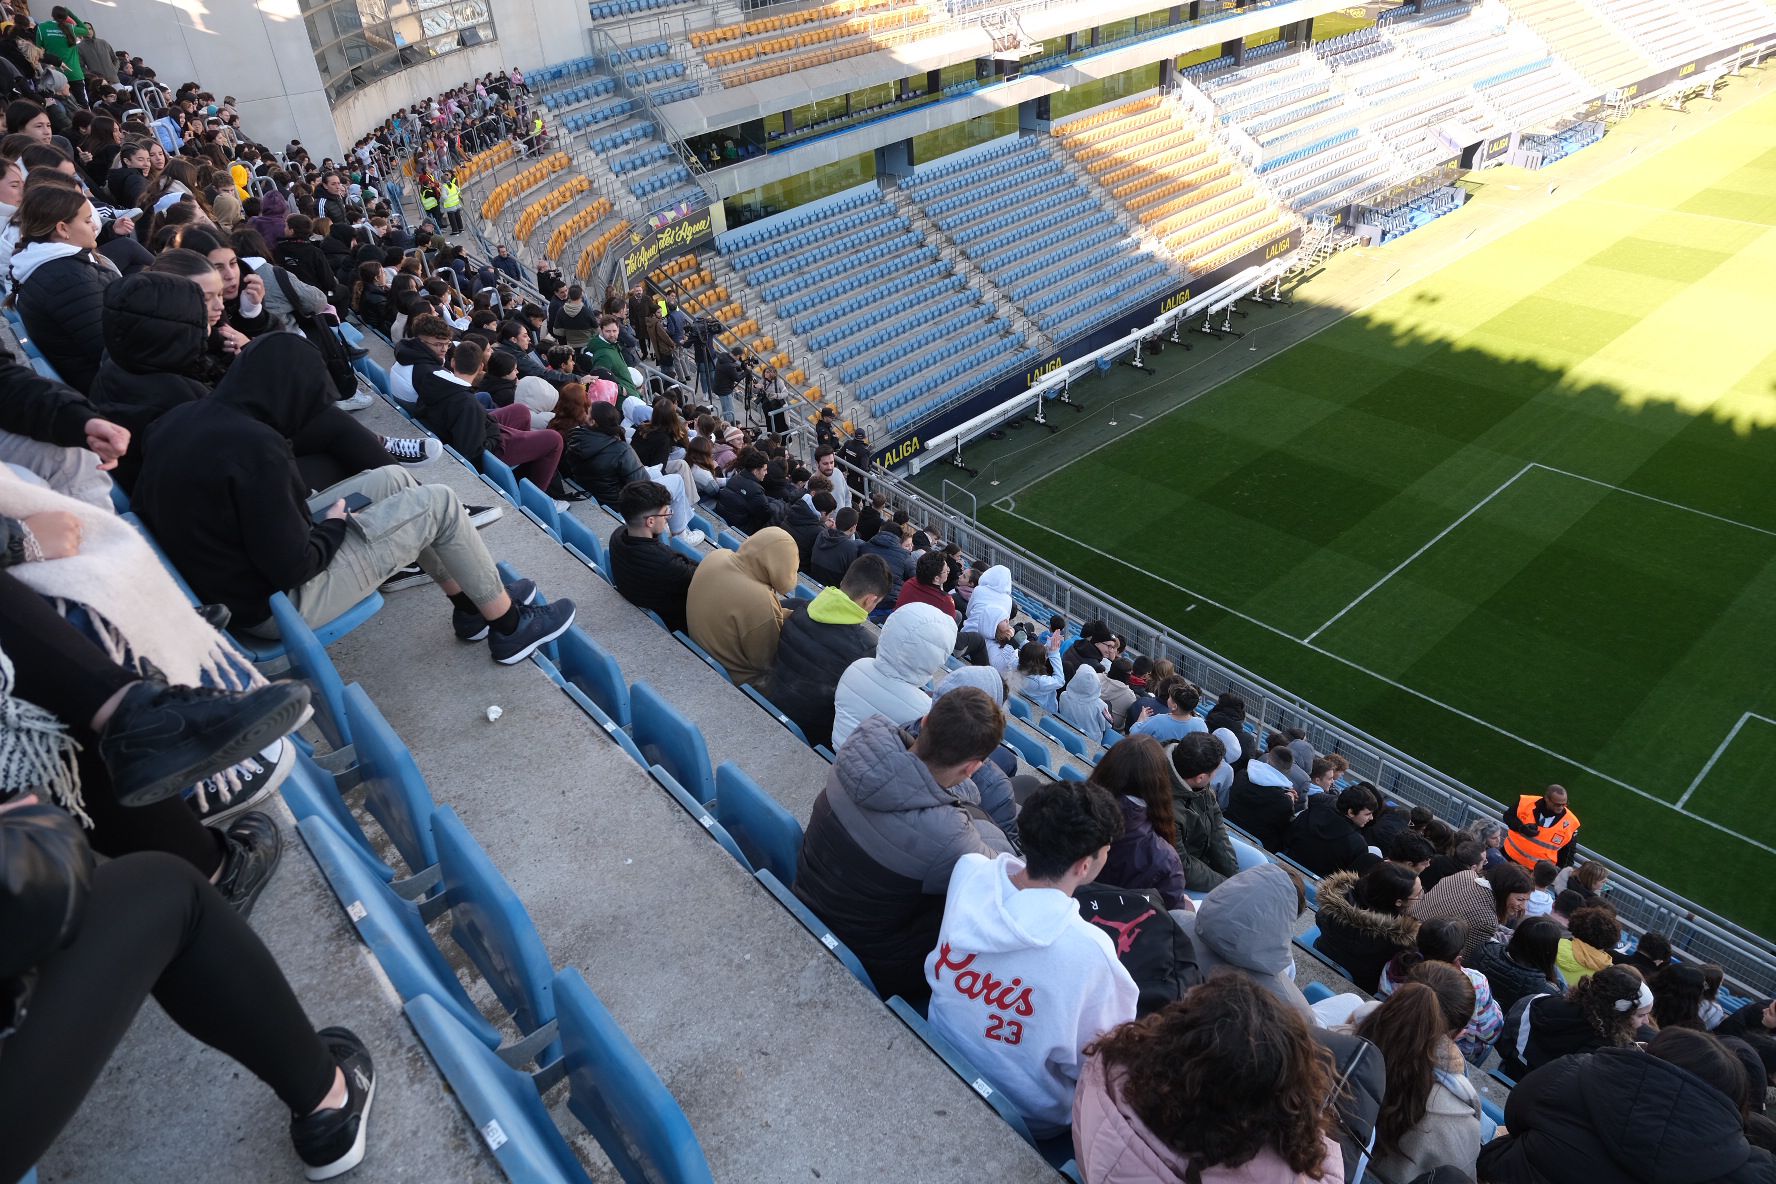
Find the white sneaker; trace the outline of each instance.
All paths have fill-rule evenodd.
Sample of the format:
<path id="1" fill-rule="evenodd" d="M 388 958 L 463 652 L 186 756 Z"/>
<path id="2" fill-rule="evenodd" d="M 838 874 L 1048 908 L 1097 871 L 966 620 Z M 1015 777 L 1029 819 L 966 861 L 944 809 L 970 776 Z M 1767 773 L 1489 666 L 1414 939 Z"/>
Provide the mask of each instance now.
<path id="1" fill-rule="evenodd" d="M 375 397 L 361 389 L 352 395 L 346 398 L 338 400 L 336 404 L 340 409 L 347 411 L 359 411 L 370 407 L 375 401 Z"/>
<path id="2" fill-rule="evenodd" d="M 707 537 L 702 530 L 691 528 L 674 537 L 690 546 L 697 546 L 705 542 Z"/>
<path id="3" fill-rule="evenodd" d="M 385 451 L 397 462 L 414 465 L 430 463 L 443 456 L 443 444 L 437 437 L 427 436 L 412 438 L 383 437 L 382 442 Z"/>
<path id="4" fill-rule="evenodd" d="M 561 499 L 554 499 L 554 504 L 558 513 L 564 514 L 569 512 L 571 505 L 569 501 Z"/>

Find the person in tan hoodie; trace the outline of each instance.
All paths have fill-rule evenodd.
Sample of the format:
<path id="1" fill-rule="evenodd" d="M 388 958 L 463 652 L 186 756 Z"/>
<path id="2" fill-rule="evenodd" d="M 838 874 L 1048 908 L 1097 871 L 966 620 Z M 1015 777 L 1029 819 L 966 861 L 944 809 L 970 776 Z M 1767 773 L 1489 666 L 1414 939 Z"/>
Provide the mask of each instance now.
<path id="1" fill-rule="evenodd" d="M 782 626 L 793 610 L 781 602 L 797 586 L 798 552 L 793 538 L 780 527 L 765 527 L 748 538 L 737 552 L 721 549 L 702 558 L 687 595 L 687 624 L 690 637 L 726 667 L 736 685 L 751 683 L 765 676 L 774 664 Z"/>

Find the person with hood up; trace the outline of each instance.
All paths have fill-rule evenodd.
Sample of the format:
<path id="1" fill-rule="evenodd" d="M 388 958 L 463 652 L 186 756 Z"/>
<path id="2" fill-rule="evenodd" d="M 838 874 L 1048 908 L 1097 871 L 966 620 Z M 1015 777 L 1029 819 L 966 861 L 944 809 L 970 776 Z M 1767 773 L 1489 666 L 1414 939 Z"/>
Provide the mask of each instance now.
<path id="1" fill-rule="evenodd" d="M 1296 920 L 1306 909 L 1305 890 L 1296 876 L 1279 864 L 1264 863 L 1234 874 L 1208 893 L 1191 914 L 1175 910 L 1172 915 L 1192 943 L 1200 972 L 1206 981 L 1224 967 L 1247 978 L 1291 1008 L 1311 1018 L 1311 1007 L 1293 979 L 1292 936 Z"/>
<path id="2" fill-rule="evenodd" d="M 312 626 L 333 620 L 415 561 L 453 602 L 452 631 L 466 643 L 488 638 L 491 655 L 502 664 L 515 664 L 571 626 L 575 611 L 571 600 L 531 606 L 535 586 L 506 588 L 455 493 L 443 485 L 420 485 L 397 465 L 371 470 L 310 498 L 288 441 L 334 402 L 329 374 L 311 344 L 294 334 L 270 334 L 249 344 L 212 396 L 168 411 L 156 424 L 133 499 L 134 507 L 203 602 L 227 605 L 235 626 L 266 637 L 274 634 L 268 597 L 282 590 Z M 362 493 L 371 503 L 355 513 L 348 511 L 346 497 Z"/>
<path id="3" fill-rule="evenodd" d="M 701 559 L 687 595 L 687 632 L 694 641 L 725 666 L 736 686 L 760 681 L 769 673 L 776 659 L 782 627 L 793 611 L 782 602 L 797 586 L 797 558 L 794 541 L 782 528 L 768 527 L 748 537 L 737 552 L 721 548 Z"/>
<path id="4" fill-rule="evenodd" d="M 1496 934 L 1523 919 L 1531 885 L 1528 873 L 1515 865 L 1492 868 L 1484 878 L 1465 872 L 1445 877 L 1413 907 L 1413 915 L 1423 922 L 1440 918 L 1460 920 L 1469 927 L 1461 956 L 1471 962 Z"/>
<path id="5" fill-rule="evenodd" d="M 829 585 L 837 582 L 862 550 L 855 537 L 858 512 L 852 508 L 841 508 L 834 514 L 831 526 L 824 526 L 816 537 L 810 552 L 808 571 L 815 580 Z"/>
<path id="6" fill-rule="evenodd" d="M 1120 961 L 1109 933 L 1083 919 L 1072 892 L 1097 878 L 1121 829 L 1122 816 L 1110 793 L 1094 783 L 1055 782 L 1038 789 L 1022 808 L 1023 857 L 969 853 L 959 857 L 951 874 L 937 946 L 924 961 L 931 1027 L 955 1045 L 1011 1101 L 1036 1139 L 1055 1137 L 1068 1127 L 1086 1046 L 1135 1016 L 1139 989 Z"/>
<path id="7" fill-rule="evenodd" d="M 1270 851 L 1282 851 L 1289 839 L 1296 802 L 1291 780 L 1279 763 L 1293 760 L 1285 747 L 1233 766 L 1225 813 L 1227 820 L 1242 828 Z M 1230 762 L 1236 762 L 1240 754 L 1238 740 L 1226 728 L 1217 728 L 1214 735 L 1222 740 Z"/>
<path id="8" fill-rule="evenodd" d="M 932 701 L 923 688 L 944 669 L 955 642 L 956 623 L 928 605 L 909 605 L 893 612 L 882 626 L 874 657 L 855 660 L 841 677 L 836 689 L 833 735 L 834 746 L 842 745 L 859 725 L 874 714 L 884 716 L 898 728 L 918 719 L 930 710 Z"/>
<path id="9" fill-rule="evenodd" d="M 1768 1184 L 1776 1178 L 1771 1152 L 1749 1144 L 1744 1128 L 1745 1069 L 1717 1037 L 1687 1029 L 1661 1031 L 1644 1050 L 1621 1046 L 1563 1058 L 1523 1079 L 1511 1092 L 1505 1106 L 1505 1134 L 1481 1149 L 1477 1177 L 1489 1184 Z"/>
<path id="10" fill-rule="evenodd" d="M 1209 892 L 1238 872 L 1238 859 L 1210 784 L 1215 772 L 1222 764 L 1223 751 L 1216 739 L 1199 731 L 1165 747 L 1169 767 L 1176 834 L 1175 841 L 1186 884 L 1195 893 Z"/>
<path id="11" fill-rule="evenodd" d="M 1173 810 L 1171 767 L 1161 746 L 1149 737 L 1130 737 L 1117 742 L 1107 750 L 1087 781 L 1109 793 L 1122 814 L 1121 834 L 1112 842 L 1107 860 L 1096 878 L 1101 883 L 1125 889 L 1158 891 L 1167 909 L 1190 909 L 1190 903 L 1185 891 L 1188 881 L 1176 848 L 1177 828 Z"/>
<path id="12" fill-rule="evenodd" d="M 889 576 L 885 565 L 875 556 L 863 556 L 854 561 L 838 585 L 825 588 L 810 602 L 800 604 L 784 624 L 772 670 L 760 688 L 770 701 L 800 728 L 810 745 L 832 745 L 834 697 L 841 677 L 853 662 L 875 654 L 879 630 L 867 620 L 869 612 L 888 594 Z"/>
<path id="13" fill-rule="evenodd" d="M 530 416 L 530 429 L 539 431 L 547 428 L 552 419 L 560 397 L 559 389 L 544 379 L 534 376 L 525 376 L 516 382 L 511 401 L 528 409 Z"/>
<path id="14" fill-rule="evenodd" d="M 1377 808 L 1377 798 L 1366 782 L 1348 787 L 1336 795 L 1322 793 L 1309 796 L 1307 808 L 1293 818 L 1283 854 L 1321 877 L 1341 871 L 1363 871 L 1380 859 L 1370 849 L 1362 829 L 1372 818 Z"/>
<path id="15" fill-rule="evenodd" d="M 1310 1022 L 1241 975 L 1220 975 L 1187 992 L 1179 1002 L 1114 1030 L 1090 1046 L 1074 1102 L 1072 1133 L 1077 1166 L 1090 1184 L 1344 1184 L 1346 1155 L 1333 1135 L 1333 1112 L 1347 1113 L 1335 1085 L 1333 1058 L 1323 1054 Z"/>
<path id="16" fill-rule="evenodd" d="M 958 859 L 970 853 L 989 859 L 1012 850 L 1009 841 L 981 812 L 978 792 L 971 778 L 1003 740 L 1004 716 L 989 695 L 970 686 L 948 693 L 930 709 L 915 740 L 884 717 L 866 718 L 838 749 L 825 786 L 812 807 L 799 856 L 794 894 L 855 953 L 883 997 L 899 995 L 916 1005 L 929 995 L 923 969 L 927 956 L 937 947 L 946 891 Z"/>
<path id="17" fill-rule="evenodd" d="M 266 244 L 278 243 L 289 236 L 288 218 L 291 212 L 283 194 L 274 186 L 258 196 L 259 212 L 247 220 L 249 227 L 260 235 Z M 330 292 L 335 290 L 329 285 L 326 290 Z"/>
<path id="18" fill-rule="evenodd" d="M 982 573 L 970 598 L 959 636 L 959 645 L 968 653 L 974 665 L 988 664 L 984 644 L 994 638 L 999 622 L 1013 619 L 1015 608 L 1011 593 L 1012 583 L 1009 567 L 995 564 Z"/>
<path id="19" fill-rule="evenodd" d="M 1635 970 L 1618 965 L 1599 972 L 1570 987 L 1564 995 L 1535 995 L 1522 997 L 1507 1012 L 1497 1046 L 1501 1056 L 1501 1071 L 1520 1082 L 1526 1074 L 1559 1058 L 1609 1047 L 1629 1047 L 1650 1017 L 1655 1000 L 1652 991 Z"/>
<path id="20" fill-rule="evenodd" d="M 211 380 L 205 363 L 208 328 L 205 290 L 188 278 L 148 271 L 110 286 L 104 294 L 103 335 L 104 352 L 90 390 L 94 405 L 138 438 L 164 412 L 209 395 Z M 142 462 L 141 447 L 125 453 L 114 476 L 126 490 L 131 489 Z M 220 278 L 212 276 L 215 292 L 220 298 Z"/>
<path id="21" fill-rule="evenodd" d="M 1371 995 L 1377 990 L 1382 968 L 1399 953 L 1415 948 L 1418 922 L 1409 910 L 1423 895 L 1417 877 L 1400 865 L 1383 862 L 1372 867 L 1360 877 L 1354 872 L 1340 872 L 1323 879 L 1319 884 L 1317 921 L 1320 933 L 1313 946 L 1344 968 L 1354 984 Z"/>
<path id="22" fill-rule="evenodd" d="M 15 306 L 32 341 L 63 382 L 87 394 L 98 369 L 104 293 L 121 276 L 115 265 L 97 251 L 100 226 L 93 207 L 79 189 L 59 184 L 40 184 L 25 191 L 14 219 L 19 242 L 10 262 Z"/>
<path id="23" fill-rule="evenodd" d="M 1094 743 L 1104 740 L 1109 729 L 1109 713 L 1100 692 L 1100 675 L 1091 665 L 1083 663 L 1076 667 L 1067 684 L 1059 694 L 1055 714 L 1082 733 Z"/>

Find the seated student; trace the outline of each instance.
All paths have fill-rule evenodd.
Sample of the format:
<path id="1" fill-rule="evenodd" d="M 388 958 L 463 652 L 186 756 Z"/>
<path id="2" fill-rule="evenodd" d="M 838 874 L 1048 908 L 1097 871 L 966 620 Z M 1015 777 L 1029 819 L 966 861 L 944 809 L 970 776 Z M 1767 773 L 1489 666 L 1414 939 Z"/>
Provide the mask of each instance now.
<path id="1" fill-rule="evenodd" d="M 785 526 L 797 543 L 799 569 L 806 571 L 813 547 L 826 523 L 837 510 L 836 502 L 829 490 L 813 490 L 803 496 L 794 498 L 788 505 Z"/>
<path id="2" fill-rule="evenodd" d="M 1477 1065 L 1483 1064 L 1502 1027 L 1503 1012 L 1492 996 L 1489 981 L 1484 973 L 1462 965 L 1468 926 L 1459 919 L 1436 919 L 1421 923 L 1416 940 L 1416 948 L 1399 954 L 1383 968 L 1376 994 L 1378 998 L 1386 998 L 1405 982 L 1415 968 L 1428 962 L 1447 963 L 1461 971 L 1470 981 L 1473 992 L 1473 1015 L 1461 1033 L 1454 1038 L 1463 1055 Z"/>
<path id="3" fill-rule="evenodd" d="M 699 564 L 662 541 L 670 532 L 670 493 L 657 482 L 636 481 L 624 488 L 617 505 L 625 524 L 614 529 L 608 542 L 614 585 L 627 601 L 659 615 L 671 630 L 685 630 L 687 623 L 687 595 Z"/>
<path id="4" fill-rule="evenodd" d="M 1090 1045 L 1074 1101 L 1072 1135 L 1078 1167 L 1090 1184 L 1154 1184 L 1161 1181 L 1200 1184 L 1343 1184 L 1344 1155 L 1333 1133 L 1335 1086 L 1331 1062 L 1314 1038 L 1309 1021 L 1239 975 L 1219 975 L 1186 993 L 1179 1002 L 1115 1030 Z"/>
<path id="5" fill-rule="evenodd" d="M 1454 1041 L 1474 1016 L 1475 998 L 1471 984 L 1456 967 L 1435 960 L 1415 964 L 1406 981 L 1356 1025 L 1355 1034 L 1377 1046 L 1386 1067 L 1386 1087 L 1378 1122 L 1376 1155 L 1369 1174 L 1380 1184 L 1407 1184 L 1441 1167 L 1468 1172 L 1480 1151 L 1482 1110 L 1479 1092 L 1466 1076 L 1464 1058 Z"/>
<path id="6" fill-rule="evenodd" d="M 1508 929 L 1522 919 L 1530 885 L 1529 872 L 1514 864 L 1489 870 L 1485 879 L 1466 873 L 1446 877 L 1414 905 L 1412 912 L 1421 922 L 1437 918 L 1455 918 L 1469 926 L 1463 955 L 1470 960 L 1502 929 Z"/>
<path id="7" fill-rule="evenodd" d="M 1484 852 L 1480 844 L 1474 840 L 1465 838 L 1457 842 L 1452 852 L 1446 855 L 1433 855 L 1429 866 L 1420 874 L 1421 884 L 1427 893 L 1443 879 L 1455 874 L 1462 873 L 1479 876 L 1484 863 Z"/>
<path id="8" fill-rule="evenodd" d="M 617 508 L 623 490 L 635 482 L 648 480 L 647 473 L 624 435 L 621 411 L 610 403 L 585 404 L 571 401 L 565 406 L 558 404 L 558 413 L 551 423 L 552 430 L 564 436 L 565 445 L 561 463 L 561 471 L 587 490 L 602 505 Z"/>
<path id="9" fill-rule="evenodd" d="M 1019 815 L 1023 856 L 963 853 L 952 870 L 936 947 L 924 961 L 924 975 L 931 992 L 929 1015 L 932 1028 L 954 1044 L 1011 1101 L 1036 1139 L 1053 1137 L 1068 1127 L 1085 1046 L 1135 1016 L 1138 988 L 1118 957 L 1109 933 L 1083 919 L 1072 892 L 1096 880 L 1121 829 L 1121 813 L 1109 792 L 1092 783 L 1058 782 L 1042 786 L 1024 804 Z M 986 983 L 1017 984 L 998 991 L 985 990 Z"/>
<path id="10" fill-rule="evenodd" d="M 1634 970 L 1624 967 L 1608 967 L 1571 986 L 1564 995 L 1526 995 L 1509 1009 L 1498 1043 L 1502 1071 L 1519 1082 L 1527 1073 L 1561 1057 L 1608 1047 L 1627 1047 L 1634 1042 L 1639 1029 L 1649 1020 L 1655 1000 L 1651 990 Z"/>
<path id="11" fill-rule="evenodd" d="M 842 745 L 862 721 L 876 714 L 900 727 L 922 717 L 932 706 L 925 687 L 944 670 L 956 638 L 956 623 L 928 605 L 910 605 L 894 611 L 882 626 L 874 656 L 857 660 L 842 675 L 836 689 L 833 740 L 835 745 Z"/>
<path id="12" fill-rule="evenodd" d="M 202 601 L 228 606 L 235 627 L 268 636 L 274 632 L 268 601 L 273 592 L 284 591 L 311 626 L 333 620 L 415 561 L 453 602 L 453 631 L 465 642 L 488 638 L 492 656 L 505 665 L 518 662 L 571 625 L 575 606 L 566 599 L 542 606 L 514 602 L 455 493 L 442 485 L 420 485 L 397 465 L 364 472 L 311 498 L 292 458 L 288 437 L 335 399 L 324 365 L 307 340 L 292 334 L 271 334 L 250 344 L 211 397 L 175 408 L 159 420 L 133 498 L 135 508 Z M 372 503 L 355 514 L 347 512 L 346 497 L 363 493 Z M 276 365 L 250 364 L 260 357 Z"/>
<path id="13" fill-rule="evenodd" d="M 1384 862 L 1375 864 L 1359 878 L 1356 872 L 1338 872 L 1320 881 L 1317 918 L 1320 932 L 1314 946 L 1347 970 L 1353 982 L 1364 991 L 1375 993 L 1382 968 L 1397 954 L 1414 946 L 1419 921 L 1409 911 L 1423 894 L 1417 878 L 1400 865 Z"/>
<path id="14" fill-rule="evenodd" d="M 63 381 L 85 394 L 97 371 L 102 330 L 102 303 L 105 289 L 121 277 L 115 265 L 97 252 L 99 223 L 91 203 L 76 186 L 48 183 L 28 187 L 12 220 L 19 238 L 11 261 L 14 303 L 31 339 Z"/>
<path id="15" fill-rule="evenodd" d="M 1055 714 L 1094 743 L 1110 739 L 1109 710 L 1103 699 L 1101 690 L 1103 678 L 1091 665 L 1083 663 L 1077 667 L 1057 698 Z"/>
<path id="16" fill-rule="evenodd" d="M 1524 907 L 1524 914 L 1529 917 L 1548 916 L 1552 911 L 1555 894 L 1552 887 L 1561 870 L 1554 862 L 1540 859 L 1531 871 L 1533 887 Z"/>
<path id="17" fill-rule="evenodd" d="M 1165 746 L 1171 779 L 1171 792 L 1177 831 L 1176 844 L 1187 887 L 1194 892 L 1209 892 L 1238 871 L 1238 859 L 1209 782 L 1222 764 L 1223 749 L 1217 740 L 1200 731 Z"/>
<path id="18" fill-rule="evenodd" d="M 839 749 L 827 784 L 814 802 L 801 849 L 794 892 L 858 956 L 879 992 L 920 1002 L 928 995 L 922 964 L 936 946 L 947 886 L 958 858 L 970 852 L 990 858 L 1012 849 L 1008 839 L 987 820 L 960 807 L 980 805 L 971 777 L 1003 740 L 1004 717 L 989 695 L 973 687 L 948 693 L 932 706 L 915 741 L 887 719 L 867 718 Z"/>
<path id="19" fill-rule="evenodd" d="M 745 448 L 736 458 L 727 482 L 715 499 L 716 510 L 729 524 L 742 531 L 755 532 L 770 524 L 782 508 L 782 503 L 768 496 L 762 483 L 770 465 L 766 455 L 756 448 Z"/>
<path id="20" fill-rule="evenodd" d="M 948 558 L 939 550 L 927 550 L 915 561 L 913 577 L 902 583 L 896 607 L 914 603 L 928 604 L 954 618 L 956 614 L 954 601 L 942 588 L 949 563 Z"/>
<path id="21" fill-rule="evenodd" d="M 811 548 L 808 569 L 809 576 L 823 584 L 830 585 L 838 582 L 853 561 L 862 551 L 855 537 L 858 515 L 855 509 L 847 507 L 835 512 L 832 525 L 823 527 Z"/>
<path id="22" fill-rule="evenodd" d="M 1099 761 L 1088 782 L 1108 792 L 1122 814 L 1121 834 L 1111 844 L 1109 856 L 1096 880 L 1120 888 L 1158 891 L 1167 909 L 1188 908 L 1187 879 L 1176 848 L 1178 828 L 1174 812 L 1170 766 L 1162 747 L 1150 737 L 1128 737 L 1111 746 Z"/>
<path id="23" fill-rule="evenodd" d="M 793 610 L 782 602 L 797 586 L 796 553 L 793 539 L 782 528 L 768 527 L 748 537 L 737 552 L 721 548 L 701 559 L 691 583 L 686 600 L 687 634 L 725 667 L 736 686 L 761 680 L 775 663 L 782 627 Z"/>
<path id="24" fill-rule="evenodd" d="M 1152 716 L 1133 725 L 1129 734 L 1149 735 L 1164 743 L 1176 742 L 1193 733 L 1207 733 L 1207 726 L 1195 712 L 1201 697 L 1199 689 L 1186 680 L 1176 679 L 1167 685 L 1165 699 L 1167 714 Z"/>
<path id="25" fill-rule="evenodd" d="M 411 317 L 406 326 L 406 336 L 395 344 L 394 363 L 390 368 L 390 393 L 399 402 L 410 405 L 416 400 L 413 376 L 414 367 L 430 369 L 443 365 L 453 339 L 451 328 L 441 317 L 429 313 Z"/>
<path id="26" fill-rule="evenodd" d="M 1700 966 L 1686 963 L 1671 963 L 1662 969 L 1648 984 L 1654 993 L 1655 1001 L 1651 1017 L 1654 1026 L 1660 1030 L 1676 1027 L 1688 1027 L 1699 1031 L 1706 1030 L 1701 1009 L 1707 989 L 1707 980 Z"/>
<path id="27" fill-rule="evenodd" d="M 875 556 L 862 556 L 855 560 L 838 585 L 824 588 L 812 601 L 800 604 L 784 624 L 772 670 L 760 686 L 763 693 L 801 729 L 809 744 L 831 746 L 836 688 L 852 662 L 875 655 L 879 633 L 867 616 L 886 596 L 890 585 L 886 566 Z"/>
<path id="28" fill-rule="evenodd" d="M 1501 1010 L 1507 1012 L 1524 996 L 1543 994 L 1565 995 L 1567 986 L 1557 966 L 1561 928 L 1550 918 L 1527 918 L 1513 930 L 1507 943 L 1496 939 L 1484 945 L 1472 961 L 1474 970 L 1485 975 L 1495 1001 Z"/>
<path id="29" fill-rule="evenodd" d="M 1245 976 L 1301 1015 L 1311 1017 L 1312 1011 L 1300 988 L 1295 983 L 1292 937 L 1298 919 L 1306 910 L 1306 893 L 1298 873 L 1279 864 L 1264 863 L 1234 874 L 1212 890 L 1191 914 L 1176 910 L 1172 915 L 1193 945 L 1200 973 L 1205 981 L 1224 971 Z"/>
<path id="30" fill-rule="evenodd" d="M 529 409 L 517 404 L 487 412 L 475 395 L 475 388 L 483 374 L 487 353 L 481 343 L 468 338 L 454 346 L 447 366 L 415 368 L 412 376 L 416 395 L 416 416 L 473 464 L 485 450 L 511 466 L 516 478 L 527 479 L 546 492 L 554 482 L 564 443 L 560 434 L 546 430 L 532 430 Z"/>
<path id="31" fill-rule="evenodd" d="M 1365 782 L 1342 790 L 1335 799 L 1329 794 L 1317 794 L 1309 798 L 1307 806 L 1292 822 L 1283 854 L 1322 877 L 1341 871 L 1363 871 L 1379 860 L 1371 851 L 1361 829 L 1373 818 L 1378 807 L 1377 798 Z"/>
<path id="32" fill-rule="evenodd" d="M 1605 905 L 1581 908 L 1574 911 L 1568 919 L 1569 936 L 1560 941 L 1558 962 L 1561 972 L 1569 984 L 1575 984 L 1592 974 L 1615 964 L 1614 949 L 1621 939 L 1621 930 L 1613 909 Z"/>
<path id="33" fill-rule="evenodd" d="M 1225 813 L 1227 820 L 1242 828 L 1270 851 L 1281 851 L 1288 842 L 1296 804 L 1295 794 L 1287 774 L 1278 765 L 1288 751 L 1280 748 L 1260 758 L 1247 759 L 1233 769 Z M 1227 756 L 1230 764 L 1238 761 L 1240 740 L 1232 733 L 1227 731 L 1224 743 L 1232 742 Z"/>
<path id="34" fill-rule="evenodd" d="M 1524 1079 L 1506 1099 L 1504 1133 L 1480 1150 L 1477 1177 L 1491 1184 L 1762 1184 L 1776 1178 L 1771 1152 L 1748 1143 L 1744 1123 L 1745 1068 L 1718 1038 L 1686 1028 L 1659 1033 L 1642 1051 L 1629 1047 L 1608 1047 L 1587 1055 L 1565 1057 Z"/>

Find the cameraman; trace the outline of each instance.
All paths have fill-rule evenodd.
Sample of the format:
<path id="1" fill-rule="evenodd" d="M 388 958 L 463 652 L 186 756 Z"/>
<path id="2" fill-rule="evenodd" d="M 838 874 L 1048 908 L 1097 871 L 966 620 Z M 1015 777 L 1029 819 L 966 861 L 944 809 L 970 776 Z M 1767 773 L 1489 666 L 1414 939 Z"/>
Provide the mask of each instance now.
<path id="1" fill-rule="evenodd" d="M 745 377 L 750 383 L 749 367 L 746 360 L 729 351 L 711 349 L 714 355 L 712 383 L 712 392 L 720 402 L 724 420 L 731 423 L 741 423 L 736 415 L 732 396 L 739 382 Z"/>

